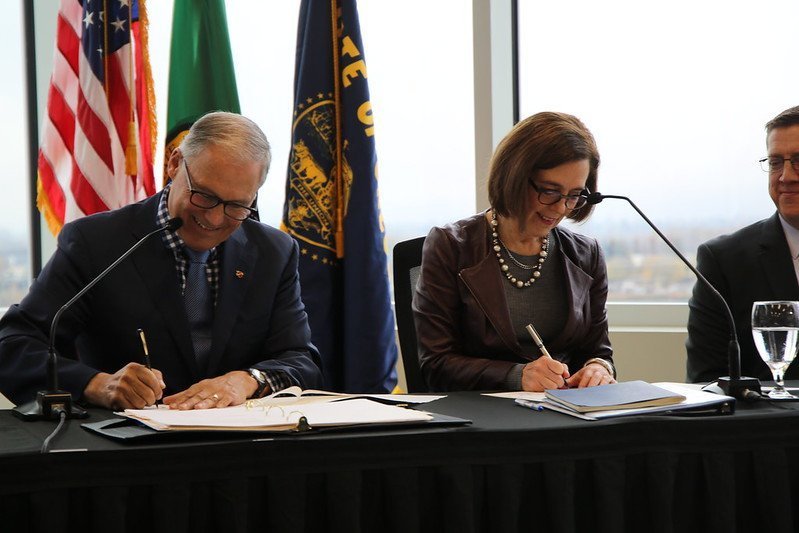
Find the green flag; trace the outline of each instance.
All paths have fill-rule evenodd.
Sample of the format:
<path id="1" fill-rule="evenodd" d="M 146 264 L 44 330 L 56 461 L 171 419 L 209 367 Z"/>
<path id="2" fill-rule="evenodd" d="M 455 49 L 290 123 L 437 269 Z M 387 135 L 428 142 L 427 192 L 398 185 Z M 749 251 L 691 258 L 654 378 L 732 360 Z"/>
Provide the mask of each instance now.
<path id="1" fill-rule="evenodd" d="M 174 7 L 171 46 L 164 170 L 171 153 L 180 143 L 193 123 L 201 116 L 212 111 L 225 111 L 240 113 L 240 109 L 226 17 L 225 0 L 175 0 Z"/>

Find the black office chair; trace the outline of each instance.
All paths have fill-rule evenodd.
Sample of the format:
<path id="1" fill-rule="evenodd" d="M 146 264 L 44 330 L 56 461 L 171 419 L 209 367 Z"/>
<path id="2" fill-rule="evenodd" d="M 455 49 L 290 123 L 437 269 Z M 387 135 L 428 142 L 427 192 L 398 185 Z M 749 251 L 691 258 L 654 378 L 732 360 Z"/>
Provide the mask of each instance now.
<path id="1" fill-rule="evenodd" d="M 393 247 L 393 271 L 395 310 L 400 348 L 408 392 L 415 393 L 428 392 L 428 387 L 420 370 L 418 356 L 418 347 L 412 308 L 412 301 L 417 281 L 419 277 L 423 245 L 426 237 L 420 237 L 398 243 Z"/>

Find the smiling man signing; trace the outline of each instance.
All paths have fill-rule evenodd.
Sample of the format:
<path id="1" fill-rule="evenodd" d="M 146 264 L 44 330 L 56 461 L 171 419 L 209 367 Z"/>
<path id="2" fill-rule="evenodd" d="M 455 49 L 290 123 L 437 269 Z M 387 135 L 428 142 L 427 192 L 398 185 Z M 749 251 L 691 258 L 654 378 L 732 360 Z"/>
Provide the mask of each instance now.
<path id="1" fill-rule="evenodd" d="M 310 331 L 300 295 L 297 245 L 289 235 L 254 220 L 256 193 L 265 180 L 271 157 L 268 141 L 256 124 L 237 114 L 214 112 L 199 119 L 170 157 L 166 171 L 171 181 L 162 191 L 145 201 L 66 224 L 59 235 L 57 250 L 20 304 L 11 307 L 0 323 L 0 391 L 18 404 L 31 399 L 45 385 L 48 327 L 59 307 L 145 234 L 178 217 L 184 224 L 176 231 L 165 231 L 162 238 L 151 239 L 92 289 L 63 316 L 55 343 L 59 355 L 58 376 L 61 387 L 83 402 L 114 409 L 139 408 L 159 401 L 178 409 L 225 407 L 295 384 L 310 389 L 322 383 L 318 352 L 310 340 Z M 152 370 L 144 364 L 138 329 L 146 332 Z"/>

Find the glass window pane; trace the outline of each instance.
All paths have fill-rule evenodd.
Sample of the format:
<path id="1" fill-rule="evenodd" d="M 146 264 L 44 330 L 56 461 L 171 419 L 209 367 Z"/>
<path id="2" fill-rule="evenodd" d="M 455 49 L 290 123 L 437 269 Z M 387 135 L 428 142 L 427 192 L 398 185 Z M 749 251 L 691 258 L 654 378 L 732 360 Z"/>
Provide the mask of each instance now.
<path id="1" fill-rule="evenodd" d="M 599 181 L 601 193 L 628 195 L 691 261 L 699 243 L 771 215 L 775 209 L 767 194 L 767 177 L 756 163 L 765 153 L 765 123 L 779 112 L 798 103 L 795 90 L 799 74 L 789 68 L 796 42 L 791 33 L 772 30 L 775 13 L 789 21 L 799 16 L 799 3 L 781 0 L 731 5 L 722 1 L 690 2 L 686 0 L 656 4 L 628 0 L 543 2 L 519 0 L 520 115 L 524 116 L 548 109 L 569 112 L 581 118 L 596 136 L 602 158 Z M 626 203 L 609 199 L 597 207 L 590 221 L 576 230 L 598 237 L 607 255 L 612 300 L 686 301 L 695 278 Z"/>
<path id="2" fill-rule="evenodd" d="M 0 197 L 0 309 L 19 301 L 27 292 L 31 277 L 29 233 L 29 181 L 26 85 L 24 67 L 22 2 L 10 2 L 4 8 L 4 16 L 0 18 L 0 35 L 7 53 L 0 54 L 0 72 L 4 73 L 5 80 L 0 86 L 0 122 L 5 125 L 0 130 L 0 144 L 4 152 L 3 164 L 2 193 Z"/>
<path id="3" fill-rule="evenodd" d="M 390 252 L 396 242 L 427 234 L 431 226 L 444 224 L 473 214 L 475 207 L 475 183 L 473 75 L 472 2 L 464 0 L 441 2 L 414 0 L 397 3 L 380 0 L 359 0 L 358 4 L 375 119 L 382 213 L 386 222 L 387 248 Z"/>
<path id="4" fill-rule="evenodd" d="M 428 233 L 430 227 L 472 214 L 475 204 L 472 39 L 471 1 L 437 2 L 410 0 L 400 5 L 379 0 L 359 0 L 358 7 L 374 115 L 382 210 L 386 226 L 388 251 L 399 241 Z M 226 4 L 242 112 L 263 127 L 273 147 L 273 163 L 266 183 L 259 193 L 260 220 L 277 227 L 282 215 L 291 129 L 298 2 L 251 0 L 234 0 Z M 151 54 L 158 98 L 159 125 L 165 123 L 171 17 L 171 2 L 150 2 Z M 446 34 L 448 38 L 436 40 L 434 49 L 424 35 Z"/>

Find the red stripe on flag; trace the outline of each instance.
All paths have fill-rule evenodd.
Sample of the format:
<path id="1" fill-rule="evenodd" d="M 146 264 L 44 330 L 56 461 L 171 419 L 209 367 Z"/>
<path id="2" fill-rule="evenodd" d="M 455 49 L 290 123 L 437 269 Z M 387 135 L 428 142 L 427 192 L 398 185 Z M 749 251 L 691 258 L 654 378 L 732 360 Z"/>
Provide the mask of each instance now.
<path id="1" fill-rule="evenodd" d="M 72 110 L 68 105 L 61 92 L 55 85 L 51 85 L 48 96 L 48 115 L 63 142 L 70 154 L 74 157 L 75 116 Z"/>
<path id="2" fill-rule="evenodd" d="M 72 177 L 70 185 L 70 189 L 77 205 L 84 214 L 88 215 L 108 210 L 109 209 L 97 194 L 95 190 L 92 186 L 85 178 L 80 169 L 75 161 L 73 161 L 72 170 Z"/>
<path id="3" fill-rule="evenodd" d="M 131 116 L 131 104 L 127 88 L 123 74 L 121 71 L 121 64 L 118 53 L 128 53 L 131 45 L 127 45 L 107 59 L 108 68 L 106 72 L 106 80 L 108 87 L 109 101 L 108 103 L 113 123 L 122 146 L 123 150 L 127 144 L 128 136 L 128 126 Z"/>
<path id="4" fill-rule="evenodd" d="M 79 69 L 78 65 L 79 61 L 80 45 L 81 44 L 79 36 L 76 35 L 71 25 L 65 21 L 62 15 L 59 15 L 57 23 L 57 47 L 77 76 Z"/>
<path id="5" fill-rule="evenodd" d="M 40 150 L 38 158 L 38 166 L 39 176 L 43 190 L 46 195 L 55 215 L 60 222 L 64 223 L 65 213 L 65 199 L 63 191 L 54 174 L 51 164 Z"/>
<path id="6" fill-rule="evenodd" d="M 109 133 L 105 125 L 90 107 L 81 89 L 78 95 L 78 107 L 77 114 L 78 122 L 87 140 L 99 157 L 106 165 L 112 174 L 115 172 L 111 150 L 110 143 Z"/>

